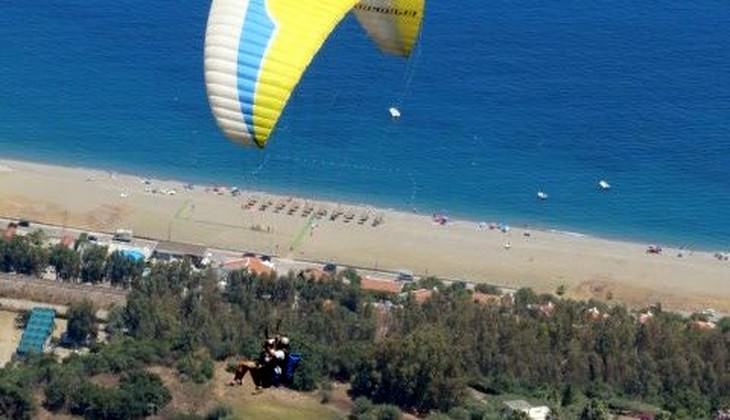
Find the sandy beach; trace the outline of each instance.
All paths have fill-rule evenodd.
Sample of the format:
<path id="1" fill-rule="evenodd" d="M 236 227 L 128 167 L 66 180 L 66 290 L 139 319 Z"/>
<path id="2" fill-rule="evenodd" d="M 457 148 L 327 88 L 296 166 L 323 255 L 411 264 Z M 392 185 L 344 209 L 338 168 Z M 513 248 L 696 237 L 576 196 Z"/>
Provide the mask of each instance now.
<path id="1" fill-rule="evenodd" d="M 573 234 L 512 228 L 507 233 L 468 221 L 455 221 L 442 225 L 435 224 L 431 216 L 253 192 L 201 186 L 188 186 L 176 181 L 148 180 L 135 176 L 78 168 L 68 168 L 0 159 L 0 216 L 106 232 L 131 228 L 136 235 L 150 238 L 195 243 L 218 248 L 266 253 L 280 256 L 391 270 L 406 269 L 421 275 L 433 275 L 512 287 L 528 286 L 542 292 L 554 292 L 559 285 L 566 285 L 570 297 L 612 299 L 637 307 L 661 301 L 666 307 L 689 311 L 711 308 L 730 313 L 730 262 L 718 260 L 711 252 L 696 252 L 665 248 L 661 255 L 646 254 L 647 244 L 613 241 Z"/>

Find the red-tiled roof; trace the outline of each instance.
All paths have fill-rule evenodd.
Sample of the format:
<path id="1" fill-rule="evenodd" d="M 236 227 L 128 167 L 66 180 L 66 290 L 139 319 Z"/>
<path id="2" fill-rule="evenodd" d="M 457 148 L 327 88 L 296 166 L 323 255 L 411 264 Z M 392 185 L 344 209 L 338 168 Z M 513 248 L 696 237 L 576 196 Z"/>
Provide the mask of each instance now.
<path id="1" fill-rule="evenodd" d="M 256 257 L 244 257 L 246 258 L 233 260 L 224 263 L 223 267 L 230 270 L 241 270 L 245 269 L 256 275 L 269 275 L 274 272 L 273 268 L 269 266 L 262 261 Z"/>
<path id="2" fill-rule="evenodd" d="M 425 289 L 417 289 L 419 290 L 412 291 L 411 294 L 414 298 L 417 303 L 422 304 L 428 300 L 433 296 L 434 292 L 433 290 Z"/>
<path id="3" fill-rule="evenodd" d="M 311 280 L 319 282 L 330 280 L 332 277 L 330 274 L 318 268 L 308 268 L 300 271 L 300 276 L 308 280 Z"/>
<path id="4" fill-rule="evenodd" d="M 698 330 L 711 330 L 716 328 L 716 324 L 712 322 L 709 321 L 705 321 L 697 320 L 690 323 L 690 328 L 692 328 Z"/>
<path id="5" fill-rule="evenodd" d="M 640 314 L 638 319 L 639 323 L 643 325 L 653 318 L 653 313 L 649 312 L 645 313 L 642 313 Z"/>
<path id="6" fill-rule="evenodd" d="M 394 281 L 385 279 L 381 279 L 369 276 L 366 276 L 361 279 L 361 289 L 368 291 L 388 293 L 396 294 L 401 291 L 402 285 Z"/>
<path id="7" fill-rule="evenodd" d="M 4 232 L 3 235 L 4 239 L 8 240 L 13 238 L 16 234 L 17 228 L 14 224 L 10 224 Z"/>
<path id="8" fill-rule="evenodd" d="M 69 248 L 73 247 L 73 246 L 75 242 L 75 238 L 71 235 L 64 235 L 60 241 L 60 245 Z"/>
<path id="9" fill-rule="evenodd" d="M 478 292 L 474 292 L 472 297 L 475 302 L 481 304 L 487 305 L 488 304 L 500 304 L 502 299 L 500 295 L 489 294 Z"/>

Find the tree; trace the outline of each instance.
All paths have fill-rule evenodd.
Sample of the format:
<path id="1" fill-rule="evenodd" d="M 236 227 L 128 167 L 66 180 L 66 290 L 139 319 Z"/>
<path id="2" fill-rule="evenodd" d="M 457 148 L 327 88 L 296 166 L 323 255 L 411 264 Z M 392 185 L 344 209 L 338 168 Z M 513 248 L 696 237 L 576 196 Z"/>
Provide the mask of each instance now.
<path id="1" fill-rule="evenodd" d="M 121 379 L 119 388 L 125 395 L 124 399 L 130 404 L 130 411 L 133 417 L 139 417 L 153 415 L 163 408 L 170 402 L 172 398 L 170 393 L 164 385 L 159 376 L 148 372 L 140 371 L 133 372 Z"/>
<path id="2" fill-rule="evenodd" d="M 27 324 L 30 317 L 31 312 L 27 310 L 25 310 L 18 313 L 15 318 L 15 327 L 20 330 L 25 329 Z"/>
<path id="3" fill-rule="evenodd" d="M 30 241 L 31 245 L 37 247 L 41 247 L 46 239 L 46 235 L 44 231 L 40 229 L 36 229 L 25 236 Z"/>
<path id="4" fill-rule="evenodd" d="M 0 418 L 23 420 L 31 418 L 33 413 L 33 401 L 29 390 L 5 379 L 0 380 Z"/>
<path id="5" fill-rule="evenodd" d="M 37 244 L 28 237 L 16 236 L 8 241 L 3 240 L 0 244 L 0 270 L 5 272 L 14 271 L 22 274 L 31 275 L 38 275 L 46 268 L 48 260 L 48 254 L 41 244 Z"/>
<path id="6" fill-rule="evenodd" d="M 95 313 L 96 312 L 93 305 L 90 301 L 86 300 L 85 301 L 71 305 L 67 313 L 68 322 L 67 327 L 67 339 L 75 345 L 85 345 L 90 338 L 95 339 L 97 335 L 98 329 Z"/>
<path id="7" fill-rule="evenodd" d="M 501 291 L 499 287 L 483 283 L 481 283 L 476 285 L 474 290 L 477 292 L 487 294 L 496 295 L 500 295 Z"/>
<path id="8" fill-rule="evenodd" d="M 466 390 L 464 374 L 449 339 L 444 330 L 426 326 L 401 339 L 391 339 L 376 346 L 369 357 L 364 360 L 357 373 L 353 385 L 353 392 L 357 395 L 367 396 L 379 403 L 390 403 L 424 412 L 436 409 L 447 411 L 458 404 L 462 399 Z"/>
<path id="9" fill-rule="evenodd" d="M 105 264 L 107 256 L 108 249 L 105 247 L 94 245 L 88 245 L 83 248 L 81 260 L 81 277 L 84 282 L 93 283 L 98 283 L 103 281 Z"/>
<path id="10" fill-rule="evenodd" d="M 135 260 L 119 251 L 114 251 L 109 257 L 105 268 L 106 276 L 112 284 L 116 286 L 129 287 L 133 281 L 139 280 L 141 278 L 144 267 L 144 262 L 140 260 Z"/>
<path id="11" fill-rule="evenodd" d="M 526 412 L 518 410 L 512 410 L 510 411 L 503 416 L 504 420 L 528 420 L 531 418 L 530 417 Z"/>
<path id="12" fill-rule="evenodd" d="M 351 415 L 350 417 L 356 420 L 366 416 L 369 411 L 373 408 L 374 404 L 368 398 L 364 397 L 359 397 L 354 400 L 353 405 L 351 411 Z"/>
<path id="13" fill-rule="evenodd" d="M 207 420 L 222 420 L 233 419 L 233 410 L 230 406 L 224 405 L 219 405 L 209 410 L 204 419 Z"/>
<path id="14" fill-rule="evenodd" d="M 81 260 L 79 254 L 75 251 L 59 244 L 53 247 L 51 250 L 49 258 L 49 262 L 55 269 L 57 277 L 58 277 L 65 281 L 71 281 L 76 279 L 80 275 L 81 269 Z"/>
<path id="15" fill-rule="evenodd" d="M 719 329 L 724 333 L 730 332 L 730 317 L 724 317 L 717 324 Z"/>
<path id="16" fill-rule="evenodd" d="M 536 303 L 538 301 L 538 297 L 536 293 L 532 289 L 528 288 L 522 288 L 517 291 L 514 296 L 515 304 L 520 307 L 524 307 L 530 304 Z"/>
<path id="17" fill-rule="evenodd" d="M 602 401 L 595 399 L 590 399 L 587 403 L 581 412 L 579 418 L 581 420 L 609 420 L 611 417 L 606 406 Z"/>
<path id="18" fill-rule="evenodd" d="M 575 392 L 572 384 L 567 384 L 564 388 L 562 393 L 561 400 L 561 406 L 566 407 L 572 405 L 575 401 Z"/>

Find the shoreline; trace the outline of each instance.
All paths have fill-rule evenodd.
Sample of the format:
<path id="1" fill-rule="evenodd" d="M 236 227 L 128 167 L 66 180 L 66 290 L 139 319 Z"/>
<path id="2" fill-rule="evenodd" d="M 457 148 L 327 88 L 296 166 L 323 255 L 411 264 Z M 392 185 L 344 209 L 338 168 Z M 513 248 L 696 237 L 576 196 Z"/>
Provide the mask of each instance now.
<path id="1" fill-rule="evenodd" d="M 672 250 L 683 250 L 687 252 L 722 253 L 730 253 L 730 244 L 726 249 L 720 246 L 703 244 L 695 245 L 694 241 L 666 240 L 652 240 L 642 238 L 640 234 L 583 231 L 579 228 L 557 224 L 547 224 L 537 223 L 510 216 L 505 217 L 495 216 L 485 220 L 461 212 L 447 213 L 452 223 L 502 223 L 514 228 L 537 232 L 550 233 L 637 245 L 656 244 Z M 78 171 L 85 171 L 112 174 L 124 177 L 132 177 L 140 179 L 149 179 L 161 184 L 190 184 L 197 188 L 212 188 L 218 186 L 229 188 L 233 186 L 205 177 L 178 177 L 171 175 L 155 174 L 149 171 L 152 176 L 148 177 L 141 169 L 137 171 L 131 168 L 121 169 L 110 166 L 93 167 L 50 162 L 42 159 L 20 159 L 0 157 L 0 175 L 15 163 L 17 165 L 37 165 L 52 168 L 61 168 Z M 292 197 L 296 199 L 313 201 L 351 207 L 368 208 L 385 212 L 392 212 L 418 216 L 429 217 L 428 212 L 419 209 L 414 211 L 387 204 L 365 202 L 353 196 L 345 196 L 343 200 L 336 200 L 329 194 L 322 194 L 315 191 L 307 192 L 288 190 L 274 186 L 261 189 L 241 188 L 242 193 Z M 671 234 L 662 236 L 675 236 Z"/>
<path id="2" fill-rule="evenodd" d="M 266 253 L 287 258 L 320 261 L 392 271 L 403 269 L 419 274 L 503 285 L 507 287 L 531 287 L 539 292 L 554 292 L 559 285 L 566 285 L 572 298 L 613 298 L 634 307 L 662 301 L 669 307 L 684 310 L 701 310 L 709 307 L 730 313 L 730 262 L 717 260 L 710 252 L 666 248 L 663 255 L 649 255 L 641 242 L 607 239 L 569 230 L 516 225 L 507 234 L 472 220 L 456 219 L 442 227 L 434 223 L 431 216 L 371 206 L 243 189 L 234 197 L 229 186 L 218 192 L 213 185 L 197 184 L 189 191 L 185 182 L 173 179 L 152 179 L 115 171 L 42 164 L 19 160 L 0 159 L 0 166 L 11 167 L 12 171 L 0 170 L 0 215 L 10 218 L 26 218 L 43 223 L 109 232 L 119 229 L 133 229 L 136 235 L 163 240 L 197 243 L 216 248 Z M 328 216 L 339 210 L 342 214 L 338 220 L 330 220 Z M 257 201 L 251 209 L 245 209 L 246 201 Z M 328 217 L 313 217 L 322 210 Z M 351 222 L 342 220 L 350 212 Z M 384 223 L 373 226 L 379 217 Z M 274 211 L 281 204 L 283 211 Z"/>

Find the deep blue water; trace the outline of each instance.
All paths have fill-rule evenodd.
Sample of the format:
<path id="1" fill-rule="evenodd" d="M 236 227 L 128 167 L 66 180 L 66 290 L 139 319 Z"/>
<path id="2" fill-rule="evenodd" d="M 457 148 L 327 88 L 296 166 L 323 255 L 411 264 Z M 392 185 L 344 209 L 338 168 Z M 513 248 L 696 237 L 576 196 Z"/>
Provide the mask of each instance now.
<path id="1" fill-rule="evenodd" d="M 609 236 L 711 248 L 730 248 L 730 9 L 726 0 L 598 1 L 523 1 L 491 0 L 431 1 L 420 48 L 410 62 L 382 56 L 351 18 L 341 24 L 303 78 L 266 152 L 240 148 L 221 137 L 207 108 L 202 73 L 202 48 L 208 1 L 88 0 L 0 1 L 0 156 L 103 168 L 203 182 L 214 182 L 430 212 L 444 210 L 455 216 L 531 224 Z M 404 114 L 399 123 L 390 123 L 386 109 L 395 102 Z M 615 186 L 609 194 L 598 193 L 596 183 L 604 177 Z M 541 204 L 534 197 L 539 188 L 548 191 L 551 199 Z"/>

